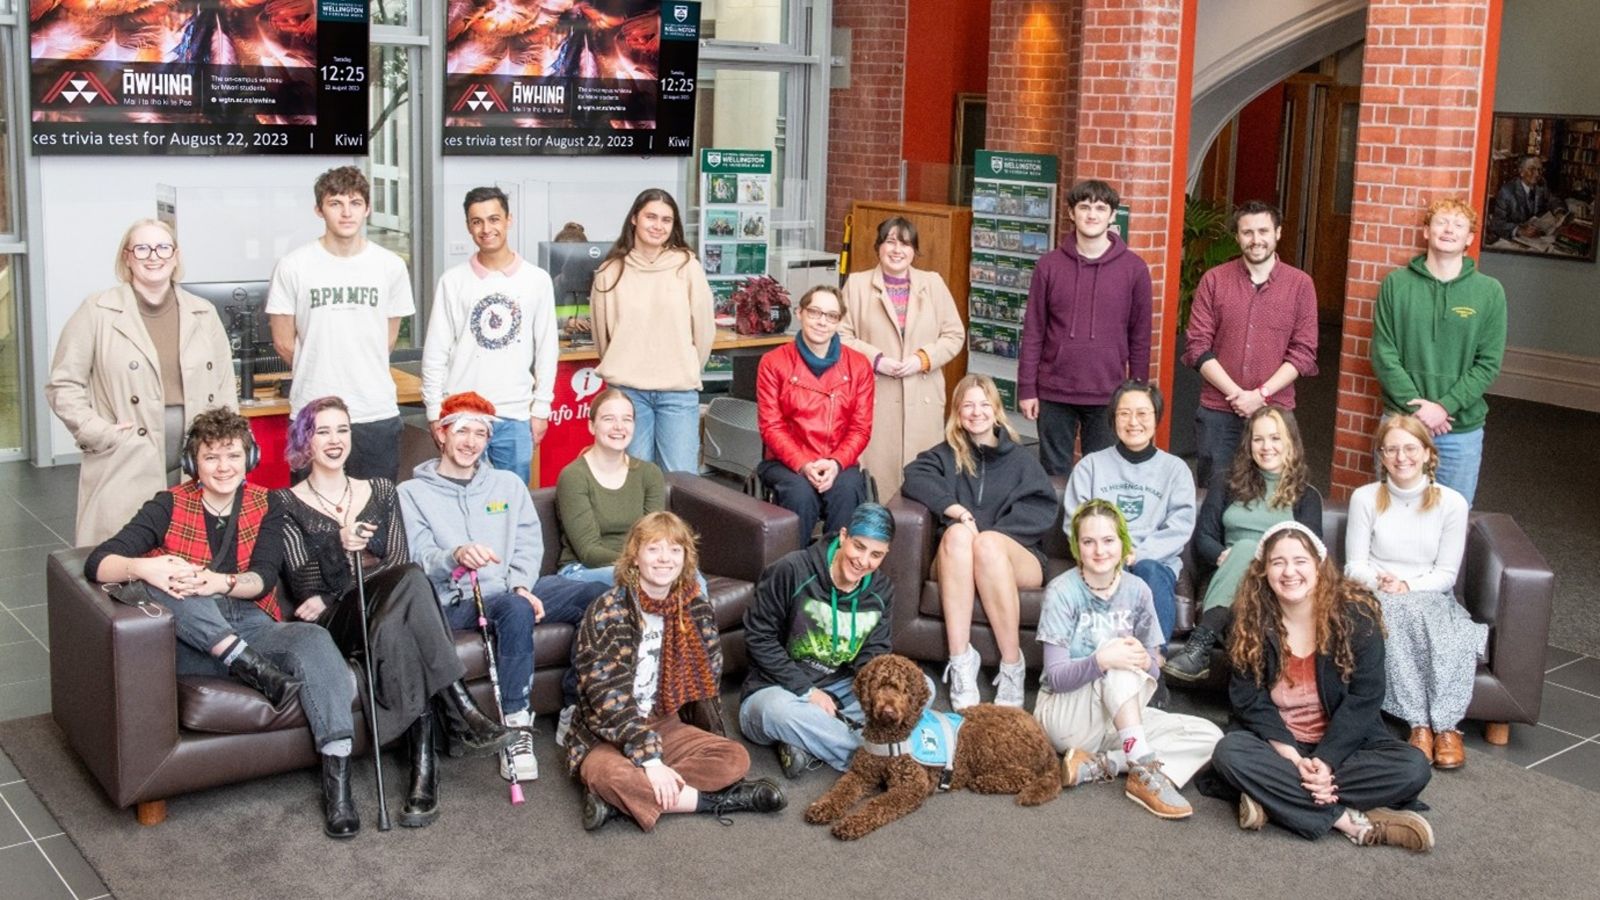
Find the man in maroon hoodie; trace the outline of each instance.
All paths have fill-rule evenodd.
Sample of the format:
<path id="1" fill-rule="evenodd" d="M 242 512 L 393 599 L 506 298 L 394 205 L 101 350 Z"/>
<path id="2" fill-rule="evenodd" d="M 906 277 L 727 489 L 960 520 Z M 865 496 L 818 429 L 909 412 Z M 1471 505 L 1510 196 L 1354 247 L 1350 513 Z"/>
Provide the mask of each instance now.
<path id="1" fill-rule="evenodd" d="M 1017 377 L 1019 409 L 1028 420 L 1038 420 L 1042 464 L 1051 475 L 1069 475 L 1074 461 L 1074 446 L 1081 433 L 1082 453 L 1087 454 L 1113 445 L 1115 437 L 1105 409 L 1117 387 L 1126 380 L 1147 381 L 1149 373 L 1152 318 L 1151 283 L 1148 267 L 1111 228 L 1119 201 L 1118 193 L 1104 181 L 1090 180 L 1075 184 L 1067 198 L 1073 230 L 1036 264 L 1024 318 Z"/>

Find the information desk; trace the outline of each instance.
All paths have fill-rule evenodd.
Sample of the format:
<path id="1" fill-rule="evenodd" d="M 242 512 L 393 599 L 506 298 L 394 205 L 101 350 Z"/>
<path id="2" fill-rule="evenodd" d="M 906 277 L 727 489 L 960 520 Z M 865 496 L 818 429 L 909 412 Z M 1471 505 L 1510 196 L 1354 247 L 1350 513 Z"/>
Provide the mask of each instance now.
<path id="1" fill-rule="evenodd" d="M 549 430 L 536 450 L 532 472 L 535 487 L 554 486 L 561 470 L 593 442 L 588 429 L 589 400 L 606 386 L 595 371 L 599 353 L 592 344 L 574 348 L 564 342 L 557 373 Z M 793 334 L 749 336 L 728 330 L 718 330 L 712 352 L 747 351 L 762 351 L 794 341 Z"/>
<path id="2" fill-rule="evenodd" d="M 290 474 L 285 457 L 290 407 L 289 401 L 277 395 L 277 384 L 287 375 L 258 375 L 255 401 L 241 403 L 240 413 L 249 419 L 254 440 L 260 449 L 260 464 L 246 477 L 249 482 L 269 489 L 289 486 Z M 421 383 L 419 377 L 391 367 L 390 372 L 395 384 L 398 403 L 403 405 L 421 403 Z"/>

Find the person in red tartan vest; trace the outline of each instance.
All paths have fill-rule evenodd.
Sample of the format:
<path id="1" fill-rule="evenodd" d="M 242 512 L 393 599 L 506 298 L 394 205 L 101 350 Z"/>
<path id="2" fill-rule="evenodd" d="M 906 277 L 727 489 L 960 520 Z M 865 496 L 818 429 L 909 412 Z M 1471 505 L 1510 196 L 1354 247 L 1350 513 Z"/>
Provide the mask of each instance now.
<path id="1" fill-rule="evenodd" d="M 359 833 L 360 821 L 351 796 L 349 759 L 352 747 L 354 686 L 346 663 L 327 630 L 311 622 L 285 622 L 274 592 L 283 555 L 281 503 L 264 489 L 244 482 L 254 450 L 248 420 L 229 409 L 215 408 L 196 416 L 184 440 L 185 469 L 193 479 L 155 495 L 124 527 L 89 554 L 84 571 L 89 580 L 142 586 L 151 600 L 168 610 L 177 622 L 177 674 L 232 677 L 261 692 L 277 708 L 287 704 L 297 695 L 321 757 L 326 835 L 343 839 Z"/>

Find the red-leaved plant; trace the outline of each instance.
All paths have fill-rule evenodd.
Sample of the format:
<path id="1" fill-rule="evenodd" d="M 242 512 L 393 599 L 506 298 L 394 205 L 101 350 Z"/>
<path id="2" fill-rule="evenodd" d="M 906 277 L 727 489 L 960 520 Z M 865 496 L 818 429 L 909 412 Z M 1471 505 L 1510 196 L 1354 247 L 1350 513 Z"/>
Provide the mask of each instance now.
<path id="1" fill-rule="evenodd" d="M 787 328 L 790 318 L 791 299 L 788 290 L 779 282 L 768 275 L 747 279 L 732 295 L 736 316 L 736 329 L 740 334 L 751 335 L 771 334 Z"/>

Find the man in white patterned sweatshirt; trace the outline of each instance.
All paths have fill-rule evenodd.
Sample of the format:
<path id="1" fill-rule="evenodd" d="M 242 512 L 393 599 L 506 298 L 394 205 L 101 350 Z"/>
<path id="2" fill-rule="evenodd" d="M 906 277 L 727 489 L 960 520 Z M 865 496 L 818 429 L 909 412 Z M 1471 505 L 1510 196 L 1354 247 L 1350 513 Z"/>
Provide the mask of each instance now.
<path id="1" fill-rule="evenodd" d="M 438 419 L 443 397 L 472 390 L 489 399 L 500 415 L 486 453 L 493 467 L 513 472 L 528 484 L 533 450 L 548 428 L 558 356 L 557 331 L 552 282 L 547 272 L 525 260 L 506 243 L 512 220 L 506 194 L 495 186 L 470 189 L 464 201 L 467 228 L 478 250 L 472 258 L 446 271 L 439 279 L 427 329 L 421 370 L 423 399 L 430 424 Z"/>

